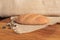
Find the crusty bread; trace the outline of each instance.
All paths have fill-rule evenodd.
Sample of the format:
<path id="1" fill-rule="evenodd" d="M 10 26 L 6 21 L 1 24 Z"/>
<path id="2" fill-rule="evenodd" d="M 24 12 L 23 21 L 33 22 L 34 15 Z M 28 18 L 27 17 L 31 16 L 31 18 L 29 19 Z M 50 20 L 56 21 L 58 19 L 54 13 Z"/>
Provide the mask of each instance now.
<path id="1" fill-rule="evenodd" d="M 48 18 L 46 18 L 46 17 L 39 14 L 23 14 L 19 16 L 17 16 L 17 19 L 16 17 L 15 22 L 22 24 L 30 24 L 28 25 L 34 24 L 32 25 L 40 24 L 44 24 L 48 23 Z"/>

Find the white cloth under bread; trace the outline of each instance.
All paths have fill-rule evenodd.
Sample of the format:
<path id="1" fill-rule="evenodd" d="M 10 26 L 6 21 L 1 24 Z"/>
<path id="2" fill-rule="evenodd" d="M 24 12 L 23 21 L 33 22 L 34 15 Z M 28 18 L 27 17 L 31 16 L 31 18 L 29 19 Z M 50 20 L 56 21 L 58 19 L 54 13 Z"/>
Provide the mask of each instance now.
<path id="1" fill-rule="evenodd" d="M 48 27 L 48 25 L 53 25 L 57 23 L 58 21 L 60 24 L 60 17 L 46 17 L 50 20 L 47 24 L 41 25 L 23 25 L 12 22 L 15 26 L 16 24 L 16 27 L 12 26 L 11 26 L 13 30 L 17 33 L 27 33 L 35 31 L 39 29 L 42 29 Z M 15 18 L 16 17 L 11 17 L 11 20 L 14 20 Z"/>

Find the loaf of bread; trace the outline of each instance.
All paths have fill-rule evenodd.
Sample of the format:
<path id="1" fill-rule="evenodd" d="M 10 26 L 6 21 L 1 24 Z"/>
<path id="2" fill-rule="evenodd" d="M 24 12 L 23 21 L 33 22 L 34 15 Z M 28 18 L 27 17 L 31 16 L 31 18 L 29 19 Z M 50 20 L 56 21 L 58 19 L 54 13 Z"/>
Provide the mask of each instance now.
<path id="1" fill-rule="evenodd" d="M 42 15 L 38 14 L 23 14 L 21 15 L 16 17 L 15 22 L 22 24 L 27 24 L 32 25 L 30 24 L 35 25 L 44 24 L 48 23 L 48 18 Z"/>

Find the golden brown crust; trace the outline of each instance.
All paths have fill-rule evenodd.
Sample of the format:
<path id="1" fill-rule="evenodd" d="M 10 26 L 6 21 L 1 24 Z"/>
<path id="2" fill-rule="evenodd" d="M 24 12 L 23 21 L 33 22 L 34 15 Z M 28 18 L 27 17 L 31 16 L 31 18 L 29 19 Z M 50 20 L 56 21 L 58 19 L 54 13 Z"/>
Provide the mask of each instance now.
<path id="1" fill-rule="evenodd" d="M 30 24 L 28 25 L 32 24 L 34 25 L 39 24 L 44 24 L 48 23 L 48 18 L 42 15 L 38 14 L 22 14 L 24 15 L 17 16 L 16 20 L 14 20 L 18 23 L 23 24 Z"/>

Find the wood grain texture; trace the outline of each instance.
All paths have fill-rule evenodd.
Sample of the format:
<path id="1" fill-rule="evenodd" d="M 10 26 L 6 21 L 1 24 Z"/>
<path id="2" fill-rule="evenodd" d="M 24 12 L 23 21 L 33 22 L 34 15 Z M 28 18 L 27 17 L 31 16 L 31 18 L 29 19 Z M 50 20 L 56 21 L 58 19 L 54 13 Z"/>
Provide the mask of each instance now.
<path id="1" fill-rule="evenodd" d="M 23 34 L 19 34 L 15 33 L 12 29 L 5 28 L 7 29 L 2 29 L 2 26 L 6 24 L 8 20 L 9 23 L 9 19 L 5 19 L 5 20 L 0 21 L 0 40 L 60 40 L 60 24 L 57 24 L 51 25 L 43 29 L 34 31 L 34 32 Z"/>

